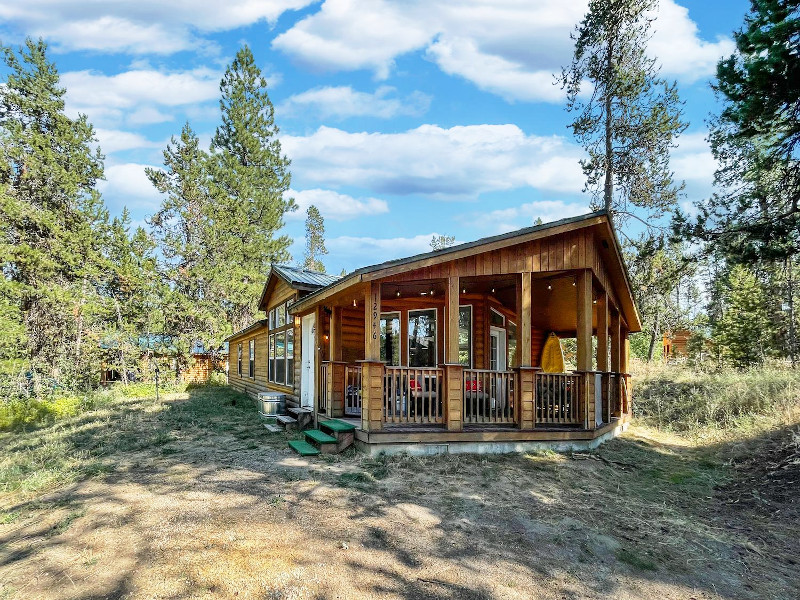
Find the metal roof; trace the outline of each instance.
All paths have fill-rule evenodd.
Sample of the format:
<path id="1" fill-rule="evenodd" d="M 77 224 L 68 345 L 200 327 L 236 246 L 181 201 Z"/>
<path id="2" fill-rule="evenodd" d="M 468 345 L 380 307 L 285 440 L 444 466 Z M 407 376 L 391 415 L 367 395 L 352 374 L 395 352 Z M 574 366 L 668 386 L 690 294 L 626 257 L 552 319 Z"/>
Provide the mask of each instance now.
<path id="1" fill-rule="evenodd" d="M 274 264 L 272 267 L 278 275 L 293 287 L 301 286 L 317 288 L 324 287 L 339 280 L 338 276 L 328 274 L 286 265 Z"/>

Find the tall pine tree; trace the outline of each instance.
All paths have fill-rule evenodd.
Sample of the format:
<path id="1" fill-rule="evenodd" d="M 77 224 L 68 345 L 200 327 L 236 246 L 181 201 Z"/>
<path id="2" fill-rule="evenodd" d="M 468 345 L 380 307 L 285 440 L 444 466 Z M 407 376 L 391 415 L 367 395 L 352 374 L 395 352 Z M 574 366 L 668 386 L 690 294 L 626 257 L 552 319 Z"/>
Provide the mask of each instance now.
<path id="1" fill-rule="evenodd" d="M 619 219 L 634 215 L 635 209 L 643 209 L 650 216 L 660 216 L 673 207 L 682 186 L 675 183 L 669 165 L 669 155 L 675 139 L 688 125 L 682 121 L 682 106 L 675 84 L 660 78 L 655 59 L 647 57 L 647 44 L 650 37 L 651 14 L 657 9 L 658 0 L 591 0 L 586 15 L 576 29 L 573 62 L 562 72 L 561 83 L 567 93 L 568 110 L 578 114 L 571 124 L 574 135 L 590 156 L 581 162 L 586 178 L 586 190 L 593 193 L 595 207 L 607 210 Z M 591 94 L 585 100 L 583 93 L 588 86 Z"/>
<path id="2" fill-rule="evenodd" d="M 226 71 L 220 84 L 222 123 L 217 129 L 211 144 L 211 191 L 214 201 L 214 250 L 216 261 L 210 272 L 212 278 L 222 289 L 227 320 L 235 330 L 249 325 L 254 317 L 260 290 L 271 263 L 288 261 L 291 237 L 277 234 L 282 227 L 285 213 L 297 209 L 293 199 L 286 196 L 291 180 L 289 169 L 290 161 L 282 152 L 274 117 L 274 109 L 267 92 L 267 83 L 246 45 L 238 53 Z"/>
<path id="3" fill-rule="evenodd" d="M 0 224 L 0 259 L 4 277 L 0 288 L 3 309 L 15 324 L 10 327 L 15 333 L 12 343 L 24 343 L 24 362 L 34 375 L 45 375 L 62 380 L 75 375 L 77 368 L 88 363 L 84 358 L 86 318 L 97 299 L 94 293 L 107 214 L 94 188 L 96 181 L 103 176 L 103 156 L 91 148 L 95 133 L 84 115 L 71 119 L 64 113 L 64 94 L 55 65 L 47 59 L 45 42 L 28 39 L 18 52 L 6 46 L 2 50 L 9 74 L 0 91 Z"/>
<path id="4" fill-rule="evenodd" d="M 227 328 L 226 316 L 222 309 L 225 298 L 225 287 L 213 276 L 223 272 L 215 269 L 215 263 L 220 260 L 228 264 L 217 245 L 215 212 L 210 194 L 209 155 L 199 147 L 199 139 L 187 122 L 183 128 L 179 139 L 172 138 L 164 152 L 164 169 L 147 169 L 147 175 L 156 188 L 165 195 L 159 210 L 151 217 L 150 222 L 164 261 L 162 270 L 167 286 L 164 291 L 170 310 L 165 313 L 165 329 L 175 340 L 175 345 L 180 351 L 182 367 L 189 361 L 192 347 L 198 342 L 209 349 L 219 346 Z"/>
<path id="5" fill-rule="evenodd" d="M 325 272 L 325 266 L 320 257 L 328 253 L 325 243 L 325 234 L 324 219 L 316 206 L 312 205 L 307 210 L 307 216 L 305 224 L 305 234 L 306 242 L 305 259 L 303 265 L 304 268 L 312 271 Z"/>

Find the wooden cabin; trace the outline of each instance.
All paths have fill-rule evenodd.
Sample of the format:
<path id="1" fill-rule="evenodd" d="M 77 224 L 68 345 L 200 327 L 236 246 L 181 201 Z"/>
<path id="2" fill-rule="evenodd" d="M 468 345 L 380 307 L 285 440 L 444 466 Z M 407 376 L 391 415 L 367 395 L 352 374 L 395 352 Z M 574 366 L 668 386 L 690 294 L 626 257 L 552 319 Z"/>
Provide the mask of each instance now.
<path id="1" fill-rule="evenodd" d="M 692 332 L 686 329 L 679 329 L 672 332 L 667 332 L 663 334 L 662 344 L 663 352 L 663 359 L 667 361 L 673 358 L 684 358 L 688 356 L 688 345 Z"/>
<path id="2" fill-rule="evenodd" d="M 628 335 L 641 327 L 618 240 L 605 211 L 528 228 L 400 260 L 361 268 L 341 278 L 280 266 L 273 267 L 258 306 L 268 317 L 230 337 L 230 385 L 247 392 L 274 391 L 286 393 L 289 404 L 312 410 L 315 420 L 336 418 L 354 423 L 356 443 L 368 451 L 452 452 L 517 451 L 548 447 L 589 448 L 623 430 L 631 415 Z M 576 371 L 547 373 L 541 367 L 542 348 L 549 335 L 577 339 Z"/>

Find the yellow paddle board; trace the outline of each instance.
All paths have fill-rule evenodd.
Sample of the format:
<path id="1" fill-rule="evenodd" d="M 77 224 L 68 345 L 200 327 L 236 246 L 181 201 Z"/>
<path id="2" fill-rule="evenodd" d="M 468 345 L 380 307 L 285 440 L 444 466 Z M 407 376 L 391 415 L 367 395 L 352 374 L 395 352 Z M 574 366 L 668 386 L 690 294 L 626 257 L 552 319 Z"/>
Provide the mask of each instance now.
<path id="1" fill-rule="evenodd" d="M 565 364 L 563 352 L 558 336 L 551 331 L 543 347 L 541 358 L 541 367 L 543 372 L 550 373 L 561 373 L 565 372 Z"/>

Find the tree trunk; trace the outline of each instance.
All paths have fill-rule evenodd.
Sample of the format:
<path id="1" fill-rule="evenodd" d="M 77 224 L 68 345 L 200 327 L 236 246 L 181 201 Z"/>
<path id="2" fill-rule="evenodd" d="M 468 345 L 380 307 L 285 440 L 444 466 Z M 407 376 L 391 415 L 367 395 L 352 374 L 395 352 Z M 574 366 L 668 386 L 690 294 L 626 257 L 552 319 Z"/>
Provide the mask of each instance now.
<path id="1" fill-rule="evenodd" d="M 786 261 L 788 272 L 788 296 L 789 318 L 789 351 L 792 367 L 796 367 L 796 339 L 793 294 L 793 262 L 790 256 Z"/>
<path id="2" fill-rule="evenodd" d="M 613 190 L 613 157 L 612 134 L 612 100 L 609 88 L 613 70 L 612 55 L 612 46 L 610 42 L 609 45 L 606 62 L 606 78 L 605 111 L 605 169 L 604 202 L 605 210 L 610 212 L 612 208 Z"/>
<path id="3" fill-rule="evenodd" d="M 123 339 L 120 344 L 120 364 L 122 372 L 122 380 L 125 386 L 129 384 L 128 378 L 125 346 L 125 342 Z M 124 332 L 122 316 L 118 299 L 114 296 L 114 302 L 116 310 L 119 330 L 122 334 Z"/>
<path id="4" fill-rule="evenodd" d="M 659 323 L 659 319 L 660 315 L 658 310 L 656 310 L 655 318 L 651 330 L 651 337 L 648 352 L 648 356 L 647 361 L 652 362 L 654 355 L 655 347 L 658 335 L 660 331 Z"/>

